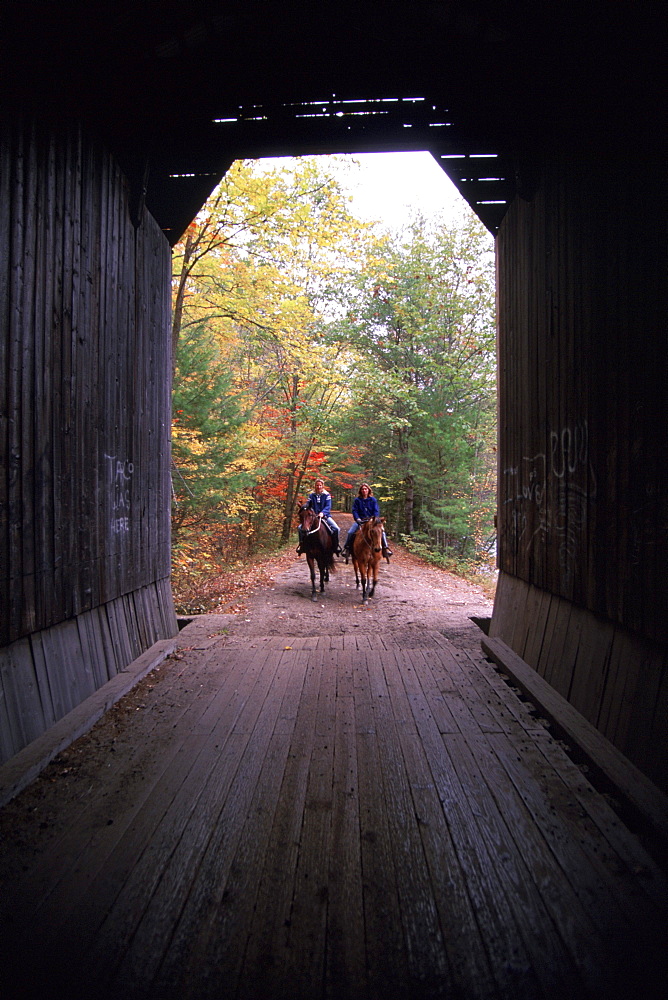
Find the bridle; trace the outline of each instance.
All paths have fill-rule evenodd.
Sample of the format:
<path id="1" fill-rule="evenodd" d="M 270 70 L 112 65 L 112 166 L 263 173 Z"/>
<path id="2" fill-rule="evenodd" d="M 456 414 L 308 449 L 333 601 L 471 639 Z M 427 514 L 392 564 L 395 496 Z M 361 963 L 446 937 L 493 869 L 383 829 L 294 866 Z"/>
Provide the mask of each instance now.
<path id="1" fill-rule="evenodd" d="M 305 529 L 307 536 L 317 533 L 319 531 L 322 520 L 322 515 L 323 514 L 319 513 L 315 515 L 315 526 L 311 529 Z"/>
<path id="2" fill-rule="evenodd" d="M 374 547 L 369 541 L 365 535 L 363 531 L 363 525 L 368 524 L 371 519 L 367 519 L 367 520 L 360 523 L 360 531 L 362 539 L 373 552 Z M 372 527 L 376 528 L 382 531 L 381 525 L 374 524 Z M 376 520 L 374 517 L 374 521 Z M 382 532 L 381 536 L 382 539 Z"/>

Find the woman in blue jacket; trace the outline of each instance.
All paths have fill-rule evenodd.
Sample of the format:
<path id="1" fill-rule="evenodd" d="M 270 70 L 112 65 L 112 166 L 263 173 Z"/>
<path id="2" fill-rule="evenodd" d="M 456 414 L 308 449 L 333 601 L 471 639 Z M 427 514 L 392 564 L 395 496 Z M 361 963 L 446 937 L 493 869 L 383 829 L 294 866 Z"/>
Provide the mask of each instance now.
<path id="1" fill-rule="evenodd" d="M 353 503 L 352 511 L 353 523 L 348 533 L 343 552 L 351 555 L 354 535 L 361 523 L 374 517 L 380 517 L 380 510 L 378 502 L 367 483 L 362 483 L 359 489 L 358 494 Z M 382 540 L 383 556 L 387 558 L 394 553 L 388 548 L 385 531 L 383 530 Z"/>
<path id="2" fill-rule="evenodd" d="M 340 555 L 341 551 L 339 544 L 339 529 L 338 525 L 331 516 L 331 511 L 332 501 L 331 496 L 325 488 L 323 479 L 317 479 L 314 485 L 314 491 L 310 493 L 305 504 L 317 513 L 322 515 L 322 517 L 333 536 L 333 547 L 335 554 Z M 302 544 L 301 529 L 299 529 L 299 544 L 296 551 L 299 556 L 303 553 Z"/>

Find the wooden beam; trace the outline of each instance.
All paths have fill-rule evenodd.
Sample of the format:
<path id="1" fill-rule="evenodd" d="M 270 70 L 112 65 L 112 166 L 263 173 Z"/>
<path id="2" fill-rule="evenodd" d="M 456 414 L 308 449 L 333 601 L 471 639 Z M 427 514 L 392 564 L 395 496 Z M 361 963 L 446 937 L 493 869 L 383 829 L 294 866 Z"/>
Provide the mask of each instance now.
<path id="1" fill-rule="evenodd" d="M 99 719 L 118 701 L 174 651 L 177 645 L 175 637 L 158 641 L 98 690 L 6 762 L 0 768 L 0 809 L 32 782 L 55 756 L 81 736 L 88 732 Z"/>
<path id="2" fill-rule="evenodd" d="M 481 642 L 483 652 L 512 678 L 513 682 L 549 721 L 559 736 L 575 744 L 591 770 L 613 788 L 615 794 L 655 842 L 654 851 L 658 850 L 664 860 L 668 855 L 668 797 L 658 788 L 567 701 L 501 639 L 485 637 Z"/>

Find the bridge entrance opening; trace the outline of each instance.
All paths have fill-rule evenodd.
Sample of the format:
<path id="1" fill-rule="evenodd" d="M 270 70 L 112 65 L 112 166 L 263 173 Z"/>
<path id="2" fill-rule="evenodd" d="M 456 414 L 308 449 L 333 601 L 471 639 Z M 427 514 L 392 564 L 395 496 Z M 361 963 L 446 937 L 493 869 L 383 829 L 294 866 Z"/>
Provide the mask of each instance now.
<path id="1" fill-rule="evenodd" d="M 294 535 L 296 506 L 307 497 L 317 476 L 324 476 L 336 508 L 349 512 L 361 481 L 371 482 L 394 539 L 404 538 L 430 557 L 483 574 L 487 584 L 493 576 L 496 447 L 494 241 L 429 152 L 396 153 L 268 159 L 235 162 L 173 251 L 173 338 L 176 361 L 172 454 L 174 587 L 178 610 L 185 614 L 216 599 L 205 581 L 242 552 L 249 556 Z M 224 412 L 215 434 L 212 414 Z M 195 562 L 203 579 L 196 584 Z"/>

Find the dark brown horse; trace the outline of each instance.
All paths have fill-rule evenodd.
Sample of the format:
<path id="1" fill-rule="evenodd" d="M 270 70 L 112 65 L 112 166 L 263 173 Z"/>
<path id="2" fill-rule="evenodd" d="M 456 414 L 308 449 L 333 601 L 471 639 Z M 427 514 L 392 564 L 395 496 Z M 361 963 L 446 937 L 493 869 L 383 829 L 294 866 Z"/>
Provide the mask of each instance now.
<path id="1" fill-rule="evenodd" d="M 380 561 L 382 552 L 382 536 L 385 518 L 371 518 L 367 521 L 362 523 L 354 535 L 352 550 L 353 565 L 355 572 L 356 585 L 359 589 L 361 580 L 363 605 L 367 603 L 368 598 L 373 597 L 378 579 L 378 565 Z"/>
<path id="2" fill-rule="evenodd" d="M 311 594 L 311 601 L 317 601 L 315 577 L 315 566 L 318 565 L 320 580 L 320 593 L 324 593 L 324 584 L 329 581 L 329 571 L 335 572 L 334 553 L 334 539 L 321 517 L 308 506 L 302 506 L 299 511 L 299 518 L 301 545 L 302 550 L 306 555 L 310 573 L 312 589 Z"/>

